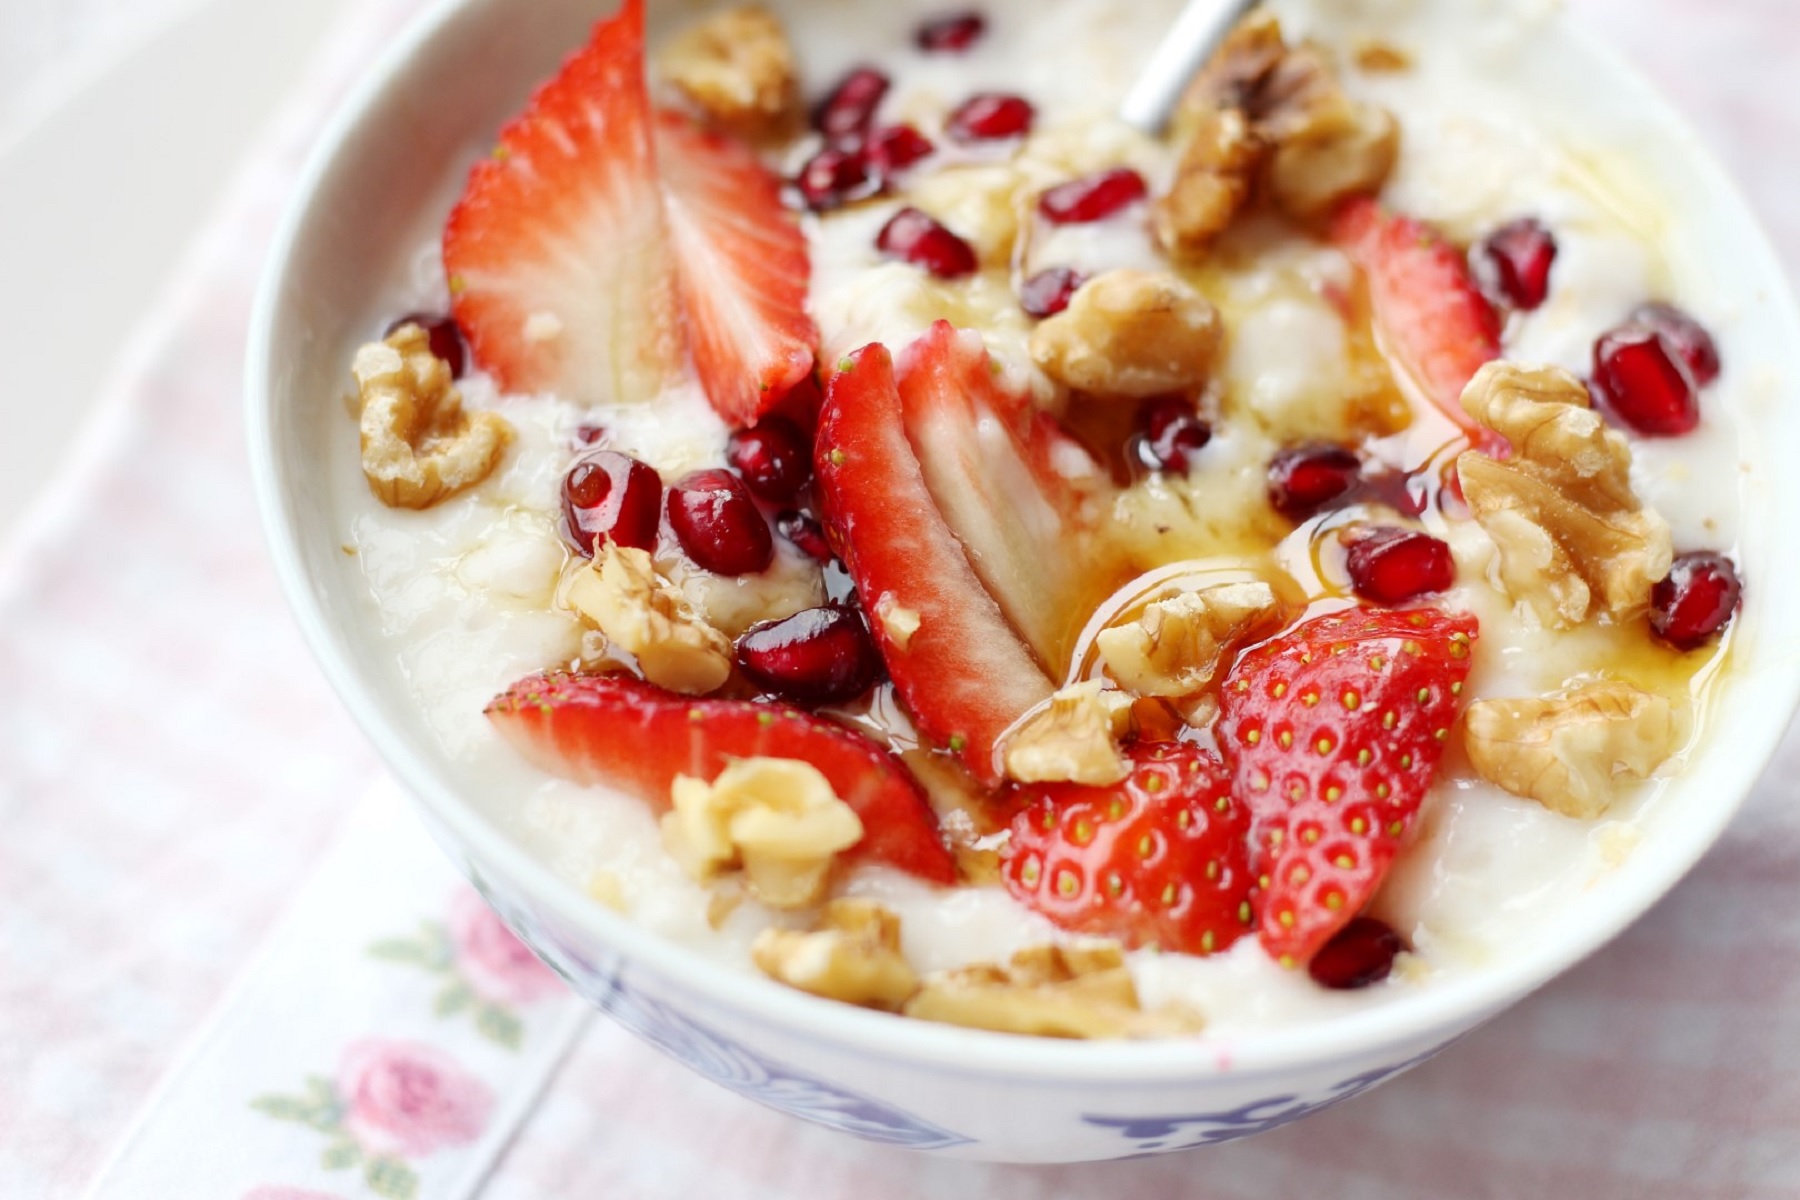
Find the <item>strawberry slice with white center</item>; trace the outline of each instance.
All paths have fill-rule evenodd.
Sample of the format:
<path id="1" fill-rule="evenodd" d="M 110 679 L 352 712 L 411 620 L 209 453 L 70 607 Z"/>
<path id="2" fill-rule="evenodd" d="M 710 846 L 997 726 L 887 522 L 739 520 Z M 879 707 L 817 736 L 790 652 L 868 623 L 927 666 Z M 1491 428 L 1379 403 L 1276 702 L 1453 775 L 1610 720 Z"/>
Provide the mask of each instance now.
<path id="1" fill-rule="evenodd" d="M 1471 275 L 1465 256 L 1428 225 L 1409 217 L 1388 213 L 1372 198 L 1360 198 L 1348 202 L 1337 212 L 1331 227 L 1331 240 L 1355 262 L 1366 278 L 1377 333 L 1397 375 L 1457 425 L 1472 435 L 1481 449 L 1504 447 L 1504 442 L 1474 424 L 1461 408 L 1461 394 L 1480 367 L 1501 356 L 1501 320 Z"/>
<path id="2" fill-rule="evenodd" d="M 685 351 L 676 264 L 658 181 L 643 63 L 643 0 L 626 0 L 618 15 L 597 25 L 590 40 L 501 132 L 497 151 L 474 168 L 444 230 L 442 250 L 457 322 L 468 336 L 476 361 L 509 393 L 555 393 L 576 405 L 649 401 L 685 371 Z"/>
<path id="3" fill-rule="evenodd" d="M 1083 509 L 1101 483 L 1101 470 L 1091 457 L 1022 391 L 1003 388 L 980 335 L 939 321 L 900 355 L 898 381 L 907 434 L 933 499 L 987 588 L 1045 665 L 1058 674 L 1082 625 L 1108 590 L 1109 574 L 1095 562 Z"/>
<path id="4" fill-rule="evenodd" d="M 781 182 L 743 143 L 701 128 L 681 113 L 658 114 L 655 142 L 693 359 L 704 389 L 715 409 L 732 425 L 749 426 L 812 371 L 820 332 L 805 308 L 811 267 L 805 237 L 780 199 Z"/>
<path id="5" fill-rule="evenodd" d="M 788 707 L 743 701 L 692 699 L 629 677 L 555 672 L 525 677 L 488 705 L 489 720 L 529 760 L 546 771 L 584 785 L 609 787 L 641 799 L 659 813 L 670 808 L 672 782 L 680 774 L 712 782 L 732 760 L 765 757 L 805 761 L 819 770 L 863 823 L 864 837 L 848 852 L 853 859 L 890 865 L 936 884 L 956 881 L 955 862 L 939 836 L 935 817 L 922 790 L 896 757 L 862 735 L 836 723 Z"/>
<path id="6" fill-rule="evenodd" d="M 891 355 L 877 343 L 850 355 L 828 382 L 816 443 L 817 481 L 826 518 L 832 524 L 898 694 L 924 735 L 957 752 L 975 775 L 990 787 L 999 784 L 995 744 L 1022 715 L 1051 696 L 1053 685 L 973 569 L 965 550 L 938 509 L 908 438 Z"/>

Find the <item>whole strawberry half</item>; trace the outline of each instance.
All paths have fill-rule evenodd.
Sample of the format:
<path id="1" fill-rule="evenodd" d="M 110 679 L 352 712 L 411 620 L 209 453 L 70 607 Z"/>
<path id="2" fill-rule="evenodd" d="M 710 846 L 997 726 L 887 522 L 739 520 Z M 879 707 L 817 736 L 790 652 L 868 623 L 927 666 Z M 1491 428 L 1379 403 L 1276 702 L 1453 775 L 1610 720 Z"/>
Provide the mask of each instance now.
<path id="1" fill-rule="evenodd" d="M 1054 686 L 971 565 L 970 558 L 938 507 L 908 436 L 891 356 L 885 347 L 874 343 L 843 360 L 828 381 L 815 444 L 815 470 L 823 514 L 832 528 L 896 690 L 920 730 L 937 744 L 955 750 L 982 783 L 998 785 L 995 744 L 1020 717 L 1051 695 Z"/>
<path id="2" fill-rule="evenodd" d="M 939 836 L 936 820 L 921 789 L 897 758 L 864 736 L 838 724 L 783 705 L 688 698 L 629 677 L 554 672 L 523 678 L 489 704 L 485 713 L 503 736 L 533 763 L 548 772 L 582 784 L 607 786 L 637 797 L 659 812 L 670 807 L 670 788 L 677 774 L 712 780 L 735 758 L 770 757 L 805 761 L 816 767 L 863 822 L 864 838 L 851 852 L 856 858 L 884 863 L 935 883 L 950 884 L 957 878 L 954 862 Z"/>
<path id="3" fill-rule="evenodd" d="M 1411 218 L 1387 212 L 1372 198 L 1347 201 L 1334 216 L 1330 237 L 1361 269 L 1367 282 L 1375 326 L 1395 370 L 1447 417 L 1476 438 L 1478 447 L 1487 450 L 1505 446 L 1490 432 L 1477 428 L 1459 403 L 1464 389 L 1480 368 L 1500 355 L 1501 321 L 1469 271 L 1466 257 L 1429 226 Z"/>
<path id="4" fill-rule="evenodd" d="M 1475 618 L 1429 609 L 1398 611 L 1359 609 L 1315 618 L 1244 654 L 1225 680 L 1217 738 L 1233 773 L 1234 791 L 1252 814 L 1251 865 L 1257 877 L 1260 938 L 1271 955 L 1286 963 L 1303 964 L 1369 901 L 1392 866 L 1433 779 L 1458 712 L 1478 630 Z"/>
<path id="5" fill-rule="evenodd" d="M 1115 938 L 1131 947 L 1155 945 L 1163 949 L 1201 955 L 1224 950 L 1252 928 L 1246 811 L 1234 796 L 1225 766 L 1212 754 L 1178 742 L 1134 748 L 1126 781 L 1107 788 L 1063 783 L 1022 787 L 1016 793 L 1022 805 L 1013 820 L 1001 870 L 1010 893 L 1061 927 L 1078 933 Z"/>

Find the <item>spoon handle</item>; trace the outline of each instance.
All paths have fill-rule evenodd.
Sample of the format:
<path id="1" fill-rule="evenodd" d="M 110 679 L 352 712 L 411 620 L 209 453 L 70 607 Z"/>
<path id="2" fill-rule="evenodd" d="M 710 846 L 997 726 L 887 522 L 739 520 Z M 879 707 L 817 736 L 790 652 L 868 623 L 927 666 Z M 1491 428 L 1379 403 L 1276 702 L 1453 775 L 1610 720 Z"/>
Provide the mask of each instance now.
<path id="1" fill-rule="evenodd" d="M 1242 17 L 1258 4 L 1258 0 L 1189 0 L 1124 100 L 1120 114 L 1126 122 L 1150 134 L 1161 132 L 1187 83 Z"/>

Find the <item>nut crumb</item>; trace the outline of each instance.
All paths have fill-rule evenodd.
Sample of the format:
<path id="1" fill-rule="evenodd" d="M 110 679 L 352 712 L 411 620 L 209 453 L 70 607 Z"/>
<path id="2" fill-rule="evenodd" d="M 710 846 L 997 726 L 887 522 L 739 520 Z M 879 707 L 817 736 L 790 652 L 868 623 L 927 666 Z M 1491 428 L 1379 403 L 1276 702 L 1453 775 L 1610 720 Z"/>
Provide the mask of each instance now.
<path id="1" fill-rule="evenodd" d="M 605 906 L 620 913 L 628 913 L 628 904 L 622 882 L 616 873 L 606 870 L 596 870 L 589 877 L 586 888 L 588 896 Z"/>
<path id="2" fill-rule="evenodd" d="M 1250 199 L 1257 178 L 1267 160 L 1270 147 L 1239 108 L 1223 108 L 1207 112 L 1196 119 L 1192 133 L 1185 139 L 1171 189 L 1155 202 L 1152 219 L 1157 240 L 1164 250 L 1181 259 L 1192 260 L 1202 257 L 1222 235 Z"/>
<path id="3" fill-rule="evenodd" d="M 1007 966 L 977 964 L 931 974 L 903 1010 L 908 1017 L 1007 1033 L 1079 1039 L 1147 1038 L 1188 1035 L 1199 1032 L 1204 1022 L 1195 1011 L 1172 1005 L 1146 1012 L 1117 946 L 1041 946 L 1018 951 Z"/>
<path id="4" fill-rule="evenodd" d="M 1006 776 L 1018 782 L 1071 782 L 1102 787 L 1122 781 L 1130 771 L 1117 743 L 1130 730 L 1131 697 L 1123 691 L 1105 688 L 1103 681 L 1093 680 L 1060 689 L 1003 738 L 1001 749 Z"/>
<path id="5" fill-rule="evenodd" d="M 382 341 L 365 344 L 356 354 L 352 369 L 360 392 L 361 467 L 372 491 L 387 506 L 422 510 L 484 480 L 495 469 L 513 434 L 510 426 L 494 412 L 467 413 L 452 382 L 449 365 L 431 353 L 427 333 L 416 324 L 406 324 Z"/>
<path id="6" fill-rule="evenodd" d="M 608 542 L 601 544 L 592 562 L 575 565 L 562 586 L 561 602 L 600 630 L 612 645 L 633 655 L 646 680 L 672 690 L 701 696 L 723 686 L 731 671 L 732 647 L 728 639 L 699 615 L 681 592 L 657 573 L 649 552 Z"/>
<path id="7" fill-rule="evenodd" d="M 918 988 L 919 978 L 902 953 L 900 917 L 874 902 L 856 898 L 841 898 L 827 904 L 820 927 L 808 933 L 776 928 L 763 929 L 750 950 L 755 964 L 769 977 L 810 994 L 862 1006 L 896 1012 Z"/>
<path id="8" fill-rule="evenodd" d="M 875 615 L 886 635 L 898 650 L 904 651 L 909 647 L 911 639 L 921 626 L 921 616 L 916 610 L 900 605 L 891 593 L 883 592 L 875 604 Z"/>
<path id="9" fill-rule="evenodd" d="M 1410 70 L 1413 65 L 1413 56 L 1405 50 L 1385 41 L 1374 38 L 1360 38 L 1353 44 L 1352 57 L 1358 68 L 1368 73 L 1396 73 Z"/>
<path id="10" fill-rule="evenodd" d="M 1256 581 L 1217 585 L 1153 601 L 1137 620 L 1100 631 L 1095 643 L 1110 675 L 1124 688 L 1139 695 L 1172 698 L 1196 695 L 1211 684 L 1226 655 L 1277 620 L 1280 612 L 1274 592 L 1266 582 Z"/>
<path id="11" fill-rule="evenodd" d="M 1220 317 L 1211 303 L 1173 274 L 1121 269 L 1102 274 L 1078 288 L 1066 310 L 1041 322 L 1030 336 L 1030 351 L 1037 364 L 1052 379 L 1075 390 L 1103 397 L 1139 398 L 1197 389 L 1207 381 L 1221 340 Z"/>
<path id="12" fill-rule="evenodd" d="M 799 90 L 791 47 L 779 20 L 763 6 L 751 4 L 725 10 L 693 24 L 672 39 L 657 60 L 663 76 L 714 122 L 732 132 L 755 140 L 783 132 L 798 109 Z"/>

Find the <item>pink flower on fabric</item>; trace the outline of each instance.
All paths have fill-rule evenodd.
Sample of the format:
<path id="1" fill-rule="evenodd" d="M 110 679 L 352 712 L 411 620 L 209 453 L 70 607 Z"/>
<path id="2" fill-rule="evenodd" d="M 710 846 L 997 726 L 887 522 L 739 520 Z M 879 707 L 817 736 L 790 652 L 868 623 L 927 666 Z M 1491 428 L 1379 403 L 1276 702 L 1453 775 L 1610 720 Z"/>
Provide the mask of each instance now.
<path id="1" fill-rule="evenodd" d="M 490 1088 L 437 1049 L 420 1043 L 369 1039 L 348 1045 L 340 1063 L 337 1091 L 344 1108 L 343 1128 L 369 1155 L 411 1158 L 475 1140 L 486 1126 L 495 1100 Z"/>
<path id="2" fill-rule="evenodd" d="M 448 924 L 459 974 L 476 994 L 489 1002 L 504 1005 L 527 1003 L 560 992 L 562 981 L 527 948 L 473 890 L 459 891 L 452 903 Z"/>

